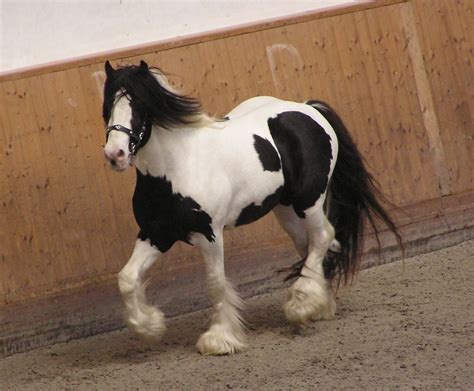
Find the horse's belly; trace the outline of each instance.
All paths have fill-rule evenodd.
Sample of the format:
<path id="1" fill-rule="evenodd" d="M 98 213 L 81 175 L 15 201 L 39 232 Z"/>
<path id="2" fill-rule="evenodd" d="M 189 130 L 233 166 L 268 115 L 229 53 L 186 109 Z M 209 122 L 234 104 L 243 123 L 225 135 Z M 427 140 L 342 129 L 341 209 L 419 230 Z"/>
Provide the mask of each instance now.
<path id="1" fill-rule="evenodd" d="M 271 173 L 266 172 L 253 173 L 251 177 L 255 180 L 242 182 L 240 188 L 234 189 L 235 193 L 231 204 L 228 211 L 225 225 L 228 227 L 244 225 L 251 223 L 259 219 L 271 211 L 274 207 L 280 203 L 283 192 L 284 181 L 282 171 Z"/>

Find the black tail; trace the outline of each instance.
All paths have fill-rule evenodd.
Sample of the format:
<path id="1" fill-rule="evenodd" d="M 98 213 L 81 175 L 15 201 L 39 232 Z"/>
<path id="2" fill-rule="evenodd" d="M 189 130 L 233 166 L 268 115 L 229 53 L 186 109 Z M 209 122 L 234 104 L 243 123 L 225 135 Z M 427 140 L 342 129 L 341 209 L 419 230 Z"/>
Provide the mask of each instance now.
<path id="1" fill-rule="evenodd" d="M 318 101 L 310 101 L 306 103 L 315 108 L 326 118 L 333 128 L 337 136 L 339 147 L 338 157 L 329 187 L 328 201 L 329 205 L 328 217 L 336 232 L 336 238 L 341 245 L 341 252 L 335 253 L 330 251 L 325 261 L 325 272 L 327 277 L 346 283 L 358 271 L 363 247 L 363 233 L 366 217 L 373 227 L 380 251 L 380 244 L 377 227 L 374 221 L 378 218 L 383 221 L 391 232 L 395 235 L 398 244 L 403 254 L 403 243 L 396 226 L 380 202 L 385 199 L 378 188 L 375 180 L 365 167 L 363 159 L 341 119 L 328 104 Z"/>

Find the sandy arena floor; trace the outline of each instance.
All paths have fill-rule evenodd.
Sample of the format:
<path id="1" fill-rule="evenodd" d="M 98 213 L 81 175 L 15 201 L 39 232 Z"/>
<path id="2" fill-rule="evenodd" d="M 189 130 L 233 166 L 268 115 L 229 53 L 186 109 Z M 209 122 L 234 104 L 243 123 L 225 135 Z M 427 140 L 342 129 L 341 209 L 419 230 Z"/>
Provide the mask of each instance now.
<path id="1" fill-rule="evenodd" d="M 194 346 L 199 334 L 205 330 L 210 311 L 201 311 L 168 320 L 168 333 L 160 345 L 149 347 L 136 339 L 125 329 L 115 332 L 16 355 L 0 360 L 0 390 L 7 390 L 251 390 L 384 389 L 391 390 L 415 389 L 474 390 L 474 240 L 456 246 L 405 260 L 405 271 L 401 263 L 397 262 L 361 272 L 353 285 L 338 294 L 338 310 L 335 320 L 316 323 L 304 331 L 296 333 L 285 321 L 280 307 L 286 292 L 278 291 L 248 299 L 245 317 L 249 323 L 249 349 L 236 355 L 219 357 L 202 357 L 196 351 Z"/>

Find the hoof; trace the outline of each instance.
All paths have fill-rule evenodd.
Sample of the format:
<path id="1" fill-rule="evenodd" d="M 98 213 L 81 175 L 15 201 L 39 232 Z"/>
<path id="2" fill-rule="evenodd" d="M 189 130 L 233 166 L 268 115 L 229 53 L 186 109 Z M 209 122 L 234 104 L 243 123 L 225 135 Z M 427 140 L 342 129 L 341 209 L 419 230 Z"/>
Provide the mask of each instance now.
<path id="1" fill-rule="evenodd" d="M 245 348 L 244 336 L 242 332 L 234 333 L 220 326 L 212 326 L 208 331 L 200 336 L 196 346 L 199 352 L 204 355 L 220 355 L 233 354 L 242 350 Z"/>
<path id="2" fill-rule="evenodd" d="M 156 342 L 162 337 L 166 330 L 166 327 L 163 313 L 153 306 L 145 305 L 140 306 L 140 310 L 132 314 L 126 313 L 125 318 L 127 324 L 130 330 L 134 332 L 139 338 L 146 342 Z"/>
<path id="3" fill-rule="evenodd" d="M 290 289 L 287 301 L 283 306 L 284 313 L 288 321 L 295 324 L 304 325 L 310 321 L 314 321 L 322 319 L 327 320 L 333 319 L 336 311 L 336 304 L 331 290 L 327 286 L 326 281 L 322 284 L 310 278 L 304 277 L 300 277 Z"/>

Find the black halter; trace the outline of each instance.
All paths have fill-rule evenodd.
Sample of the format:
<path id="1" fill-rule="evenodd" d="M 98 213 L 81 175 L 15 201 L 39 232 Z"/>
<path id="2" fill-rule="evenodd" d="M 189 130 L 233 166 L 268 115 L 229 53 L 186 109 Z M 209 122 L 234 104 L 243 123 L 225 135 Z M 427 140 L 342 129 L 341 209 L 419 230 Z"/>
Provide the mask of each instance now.
<path id="1" fill-rule="evenodd" d="M 146 130 L 147 130 L 146 121 L 143 121 L 142 125 L 138 134 L 132 130 L 121 125 L 113 125 L 106 128 L 106 140 L 107 142 L 110 132 L 114 130 L 122 132 L 127 134 L 130 138 L 129 145 L 129 150 L 132 155 L 135 155 L 137 151 L 142 145 L 145 138 Z"/>

